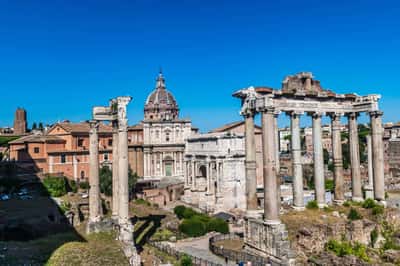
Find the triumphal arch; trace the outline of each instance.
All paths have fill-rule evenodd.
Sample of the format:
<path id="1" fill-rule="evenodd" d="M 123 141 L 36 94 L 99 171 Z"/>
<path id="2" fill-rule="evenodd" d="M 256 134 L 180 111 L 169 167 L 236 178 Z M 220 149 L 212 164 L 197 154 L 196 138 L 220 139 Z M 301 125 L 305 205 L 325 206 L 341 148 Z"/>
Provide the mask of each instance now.
<path id="1" fill-rule="evenodd" d="M 283 80 L 281 89 L 276 89 L 265 87 L 251 87 L 237 91 L 232 95 L 242 100 L 241 115 L 244 116 L 246 128 L 245 140 L 246 158 L 246 183 L 247 205 L 245 236 L 245 243 L 248 248 L 288 263 L 292 260 L 287 239 L 287 232 L 279 217 L 279 210 L 280 202 L 277 178 L 277 167 L 279 167 L 277 152 L 277 117 L 283 113 L 290 117 L 291 131 L 291 150 L 293 173 L 293 208 L 297 210 L 304 210 L 303 175 L 301 157 L 300 120 L 303 115 L 309 115 L 312 119 L 315 200 L 320 208 L 326 207 L 324 168 L 321 125 L 322 116 L 329 116 L 331 120 L 334 173 L 334 203 L 341 204 L 345 200 L 344 191 L 342 148 L 340 125 L 342 117 L 347 117 L 348 123 L 351 170 L 352 174 L 352 200 L 359 201 L 363 200 L 362 185 L 360 170 L 360 163 L 358 129 L 357 118 L 360 113 L 366 113 L 370 116 L 372 149 L 368 149 L 371 154 L 369 162 L 372 168 L 369 179 L 371 183 L 364 187 L 372 189 L 374 199 L 380 203 L 385 204 L 382 113 L 377 106 L 380 96 L 375 94 L 364 96 L 360 96 L 356 94 L 338 94 L 330 90 L 322 88 L 319 81 L 309 72 L 302 72 L 295 75 L 288 76 Z M 261 113 L 263 150 L 264 202 L 264 210 L 263 217 L 257 209 L 256 176 L 254 122 L 254 117 L 257 113 Z"/>

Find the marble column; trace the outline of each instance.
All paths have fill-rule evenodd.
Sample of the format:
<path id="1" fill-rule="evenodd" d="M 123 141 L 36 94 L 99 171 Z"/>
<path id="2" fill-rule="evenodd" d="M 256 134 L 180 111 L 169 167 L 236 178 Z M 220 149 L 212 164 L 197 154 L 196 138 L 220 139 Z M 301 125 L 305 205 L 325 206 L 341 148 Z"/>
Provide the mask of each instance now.
<path id="1" fill-rule="evenodd" d="M 119 211 L 119 187 L 118 172 L 119 164 L 118 157 L 119 159 L 118 146 L 118 122 L 113 120 L 112 125 L 113 129 L 112 142 L 112 154 L 113 158 L 112 167 L 112 215 L 114 219 L 118 219 Z"/>
<path id="2" fill-rule="evenodd" d="M 374 196 L 376 200 L 384 202 L 385 200 L 385 194 L 384 173 L 384 164 L 383 149 L 384 151 L 383 142 L 383 135 L 382 118 L 383 112 L 380 111 L 370 112 L 371 126 L 372 142 L 373 172 L 373 176 Z"/>
<path id="3" fill-rule="evenodd" d="M 300 126 L 300 113 L 292 112 L 290 113 L 291 123 L 291 145 L 293 176 L 293 209 L 304 210 L 304 202 L 303 179 L 303 173 L 301 157 L 301 149 Z"/>
<path id="4" fill-rule="evenodd" d="M 374 199 L 373 182 L 373 165 L 372 150 L 372 146 L 371 135 L 367 135 L 366 137 L 367 143 L 368 163 L 368 185 L 367 183 L 364 187 L 365 193 L 365 197 L 367 198 Z"/>
<path id="5" fill-rule="evenodd" d="M 258 205 L 257 202 L 257 193 L 256 164 L 256 147 L 255 143 L 254 122 L 254 112 L 250 112 L 244 116 L 245 118 L 245 156 L 246 156 L 245 160 L 246 180 L 246 196 L 247 212 L 257 210 Z"/>
<path id="6" fill-rule="evenodd" d="M 348 116 L 349 138 L 350 158 L 352 178 L 352 201 L 362 201 L 363 199 L 360 166 L 359 141 L 357 119 L 358 113 L 349 113 Z"/>
<path id="7" fill-rule="evenodd" d="M 265 223 L 270 224 L 280 224 L 279 215 L 279 211 L 277 199 L 277 187 L 276 158 L 275 141 L 274 118 L 274 110 L 267 109 L 262 111 L 261 117 L 262 123 L 263 163 L 264 189 L 264 219 Z"/>
<path id="8" fill-rule="evenodd" d="M 332 141 L 333 164 L 334 168 L 334 199 L 335 203 L 340 204 L 344 202 L 344 188 L 343 165 L 342 147 L 341 134 L 341 118 L 343 114 L 339 113 L 331 114 Z"/>
<path id="9" fill-rule="evenodd" d="M 314 173 L 315 193 L 315 199 L 319 207 L 322 208 L 326 206 L 325 197 L 325 191 L 324 168 L 323 153 L 322 140 L 322 136 L 321 121 L 322 113 L 314 112 L 316 113 L 312 113 L 312 124 L 313 128 L 312 132 L 313 136 Z"/>
<path id="10" fill-rule="evenodd" d="M 120 239 L 124 241 L 129 242 L 133 241 L 133 229 L 132 224 L 129 218 L 129 197 L 128 174 L 129 165 L 128 160 L 128 143 L 127 134 L 128 120 L 126 116 L 126 105 L 130 102 L 131 98 L 129 97 L 118 97 L 118 122 L 119 126 L 118 137 L 118 143 L 119 161 L 118 165 L 119 187 L 119 223 L 121 227 L 120 234 Z"/>
<path id="11" fill-rule="evenodd" d="M 78 179 L 78 164 L 77 155 L 74 154 L 72 159 L 73 165 L 73 170 L 74 180 L 77 181 Z"/>
<path id="12" fill-rule="evenodd" d="M 100 196 L 99 175 L 99 155 L 98 157 L 99 151 L 98 134 L 99 122 L 92 120 L 90 123 L 89 142 L 90 140 L 89 153 L 89 186 L 90 184 L 89 193 L 89 224 L 99 222 L 102 216 L 101 213 L 101 200 Z"/>

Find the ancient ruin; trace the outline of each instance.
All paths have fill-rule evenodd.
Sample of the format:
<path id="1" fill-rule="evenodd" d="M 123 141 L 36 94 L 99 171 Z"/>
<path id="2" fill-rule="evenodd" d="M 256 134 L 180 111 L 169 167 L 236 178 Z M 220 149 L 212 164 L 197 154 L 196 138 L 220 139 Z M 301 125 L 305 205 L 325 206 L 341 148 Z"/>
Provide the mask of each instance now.
<path id="1" fill-rule="evenodd" d="M 281 113 L 285 113 L 291 118 L 291 148 L 293 172 L 293 208 L 297 210 L 304 210 L 303 179 L 300 144 L 300 119 L 303 114 L 307 114 L 312 117 L 312 126 L 313 131 L 315 200 L 320 208 L 326 207 L 323 153 L 321 141 L 321 118 L 326 115 L 331 118 L 334 171 L 334 202 L 339 205 L 345 201 L 344 192 L 343 167 L 340 128 L 340 119 L 344 116 L 348 117 L 351 166 L 352 174 L 352 200 L 357 201 L 363 200 L 360 166 L 357 117 L 362 112 L 368 113 L 371 121 L 371 144 L 368 150 L 370 170 L 369 175 L 369 183 L 364 187 L 368 190 L 366 195 L 371 197 L 372 193 L 375 200 L 385 205 L 383 146 L 382 137 L 383 131 L 381 118 L 383 113 L 379 110 L 378 103 L 380 96 L 375 94 L 364 96 L 353 94 L 338 94 L 321 87 L 320 82 L 313 77 L 312 73 L 302 72 L 295 75 L 286 77 L 283 81 L 281 90 L 264 87 L 251 87 L 237 91 L 232 95 L 242 100 L 241 114 L 244 116 L 246 124 L 246 163 L 246 179 L 247 211 L 245 229 L 245 245 L 250 251 L 270 256 L 288 264 L 292 263 L 293 259 L 290 249 L 285 225 L 281 223 L 279 216 L 280 202 L 277 178 L 277 169 L 279 168 L 276 136 L 277 132 L 277 118 Z M 261 114 L 263 141 L 264 208 L 263 219 L 257 208 L 255 164 L 254 117 L 257 113 Z"/>
<path id="2" fill-rule="evenodd" d="M 99 185 L 98 138 L 97 131 L 100 121 L 110 121 L 113 126 L 113 184 L 112 215 L 114 227 L 118 229 L 119 233 L 118 238 L 124 245 L 124 250 L 125 254 L 129 259 L 131 265 L 140 265 L 140 258 L 135 249 L 133 235 L 133 225 L 130 219 L 129 215 L 128 164 L 128 142 L 127 133 L 128 121 L 126 113 L 126 107 L 132 98 L 128 96 L 111 99 L 108 107 L 93 107 L 93 120 L 91 120 L 90 143 L 90 175 L 89 182 L 90 186 L 89 195 L 89 219 L 87 229 L 88 233 L 101 231 L 104 223 L 101 208 L 100 189 Z"/>

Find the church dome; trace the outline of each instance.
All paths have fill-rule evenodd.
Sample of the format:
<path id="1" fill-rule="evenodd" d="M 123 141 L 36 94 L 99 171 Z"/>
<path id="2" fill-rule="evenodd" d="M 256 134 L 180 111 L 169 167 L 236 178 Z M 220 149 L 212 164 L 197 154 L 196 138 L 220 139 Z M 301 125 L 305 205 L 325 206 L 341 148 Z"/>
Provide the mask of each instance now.
<path id="1" fill-rule="evenodd" d="M 175 99 L 171 92 L 167 91 L 165 84 L 165 80 L 161 72 L 160 72 L 156 80 L 156 88 L 151 92 L 147 98 L 145 105 L 144 112 L 144 116 L 145 120 L 152 120 L 163 121 L 177 119 L 179 113 L 179 109 Z"/>

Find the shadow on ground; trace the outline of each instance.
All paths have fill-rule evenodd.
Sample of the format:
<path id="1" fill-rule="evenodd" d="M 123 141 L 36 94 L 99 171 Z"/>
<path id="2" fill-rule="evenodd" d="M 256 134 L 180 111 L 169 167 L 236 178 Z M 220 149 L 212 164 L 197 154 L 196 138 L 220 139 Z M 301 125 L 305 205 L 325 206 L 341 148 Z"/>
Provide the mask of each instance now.
<path id="1" fill-rule="evenodd" d="M 161 225 L 161 221 L 167 216 L 164 215 L 149 215 L 145 217 L 136 217 L 136 219 L 132 222 L 139 224 L 139 227 L 135 229 L 135 233 L 134 238 L 138 252 L 139 251 L 140 253 L 143 249 L 144 244 L 150 240 L 150 239 Z"/>
<path id="2" fill-rule="evenodd" d="M 50 196 L 37 175 L 30 169 L 25 169 L 18 167 L 14 162 L 0 162 L 0 194 L 3 198 L 0 202 L 0 265 L 42 265 L 46 263 L 53 252 L 65 243 L 73 241 L 83 242 L 85 241 L 69 222 L 68 219 L 56 203 Z"/>

